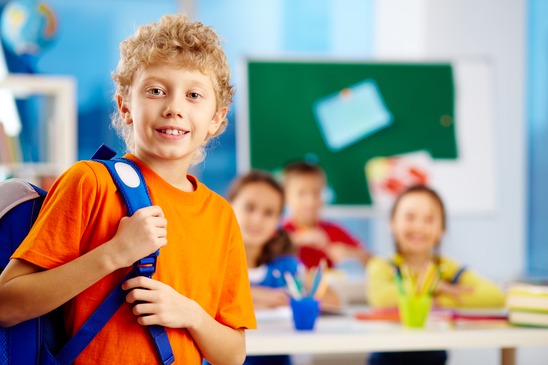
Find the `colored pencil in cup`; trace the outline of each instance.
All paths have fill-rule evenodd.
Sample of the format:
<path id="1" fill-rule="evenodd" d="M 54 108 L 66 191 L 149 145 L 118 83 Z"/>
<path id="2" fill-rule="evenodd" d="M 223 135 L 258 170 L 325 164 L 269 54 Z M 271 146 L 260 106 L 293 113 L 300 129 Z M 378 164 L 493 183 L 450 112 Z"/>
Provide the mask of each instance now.
<path id="1" fill-rule="evenodd" d="M 291 274 L 291 273 L 287 271 L 285 272 L 284 273 L 284 277 L 286 282 L 287 288 L 291 296 L 296 299 L 301 299 L 302 295 L 298 287 L 294 278 Z"/>

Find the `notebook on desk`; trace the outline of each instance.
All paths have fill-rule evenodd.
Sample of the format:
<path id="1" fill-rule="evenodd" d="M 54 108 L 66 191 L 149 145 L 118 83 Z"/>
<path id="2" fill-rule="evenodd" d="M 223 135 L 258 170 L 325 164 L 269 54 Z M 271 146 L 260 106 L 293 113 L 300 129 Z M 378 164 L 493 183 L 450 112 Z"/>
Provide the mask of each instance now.
<path id="1" fill-rule="evenodd" d="M 504 308 L 487 308 L 485 309 L 433 309 L 430 313 L 429 321 L 437 321 L 450 322 L 459 326 L 492 324 L 507 324 L 508 314 Z M 360 320 L 379 321 L 400 322 L 400 317 L 398 308 L 372 308 L 354 313 L 354 318 Z"/>

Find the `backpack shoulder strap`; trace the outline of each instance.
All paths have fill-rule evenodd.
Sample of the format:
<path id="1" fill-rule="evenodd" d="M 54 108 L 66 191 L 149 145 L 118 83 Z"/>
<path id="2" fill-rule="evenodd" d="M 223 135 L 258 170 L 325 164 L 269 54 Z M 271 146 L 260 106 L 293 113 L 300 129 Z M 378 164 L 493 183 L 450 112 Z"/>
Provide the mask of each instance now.
<path id="1" fill-rule="evenodd" d="M 56 357 L 59 364 L 72 364 L 77 357 L 111 318 L 125 300 L 126 292 L 121 288 L 121 284 L 130 278 L 138 276 L 152 277 L 155 271 L 156 259 L 160 252 L 156 252 L 136 262 L 133 269 L 109 295 L 78 331 L 63 348 Z M 138 209 L 152 205 L 149 193 L 143 176 L 136 164 L 129 160 L 121 158 L 113 159 L 116 153 L 106 145 L 102 145 L 97 152 L 93 155 L 92 159 L 106 166 L 126 204 L 129 216 L 133 215 Z M 148 326 L 148 328 L 159 354 L 162 364 L 168 365 L 174 362 L 174 355 L 164 326 Z"/>

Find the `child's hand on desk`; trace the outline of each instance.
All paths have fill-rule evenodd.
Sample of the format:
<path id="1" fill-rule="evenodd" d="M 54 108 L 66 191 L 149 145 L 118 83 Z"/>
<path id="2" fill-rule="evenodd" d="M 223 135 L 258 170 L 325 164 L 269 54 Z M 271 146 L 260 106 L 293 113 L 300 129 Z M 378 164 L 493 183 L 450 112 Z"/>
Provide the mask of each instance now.
<path id="1" fill-rule="evenodd" d="M 438 295 L 443 294 L 453 297 L 457 303 L 461 303 L 461 295 L 466 294 L 473 292 L 473 287 L 468 286 L 464 285 L 454 284 L 444 281 L 439 281 L 434 291 L 434 295 Z"/>
<path id="2" fill-rule="evenodd" d="M 291 238 L 293 243 L 297 246 L 309 246 L 320 249 L 324 248 L 329 244 L 330 240 L 326 233 L 322 229 L 316 228 L 308 228 L 299 230 L 291 234 Z"/>
<path id="3" fill-rule="evenodd" d="M 251 289 L 252 297 L 254 306 L 256 309 L 273 308 L 277 307 L 286 306 L 289 304 L 288 296 L 283 288 L 272 288 L 260 286 L 252 286 Z"/>
<path id="4" fill-rule="evenodd" d="M 337 243 L 332 243 L 325 248 L 326 253 L 329 258 L 332 262 L 336 264 L 340 263 L 345 260 L 350 259 L 358 259 L 363 265 L 370 259 L 370 254 L 365 250 L 361 248 L 352 247 L 343 243 L 335 242 Z"/>
<path id="5" fill-rule="evenodd" d="M 169 286 L 159 281 L 142 276 L 128 279 L 121 287 L 129 292 L 126 297 L 126 301 L 133 305 L 133 312 L 138 318 L 137 320 L 139 324 L 147 326 L 152 325 L 159 325 L 171 328 L 185 328 L 194 327 L 195 321 L 199 318 L 198 311 L 200 308 L 196 302 L 182 295 Z"/>

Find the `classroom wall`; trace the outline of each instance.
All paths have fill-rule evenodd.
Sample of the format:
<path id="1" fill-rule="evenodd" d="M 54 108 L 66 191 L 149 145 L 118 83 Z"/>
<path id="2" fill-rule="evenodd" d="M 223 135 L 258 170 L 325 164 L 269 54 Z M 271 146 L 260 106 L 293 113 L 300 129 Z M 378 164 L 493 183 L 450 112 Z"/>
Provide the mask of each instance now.
<path id="1" fill-rule="evenodd" d="M 447 0 L 442 2 L 434 0 L 383 0 L 375 2 L 374 56 L 380 58 L 453 59 L 466 58 L 485 58 L 492 64 L 494 82 L 495 118 L 495 160 L 497 208 L 492 214 L 449 217 L 448 231 L 442 245 L 442 252 L 451 256 L 497 280 L 508 280 L 518 278 L 525 270 L 525 252 L 526 246 L 525 223 L 525 203 L 526 129 L 524 95 L 525 77 L 525 56 L 526 0 L 489 0 L 473 1 Z M 393 250 L 392 240 L 388 232 L 388 220 L 384 217 L 378 220 L 374 234 L 375 251 L 385 254 Z"/>
<path id="2" fill-rule="evenodd" d="M 380 0 L 375 3 L 376 8 L 375 57 L 447 58 L 472 57 L 485 57 L 493 64 L 496 129 L 495 139 L 497 211 L 492 214 L 471 217 L 461 216 L 449 217 L 449 230 L 443 243 L 442 251 L 486 275 L 501 281 L 514 279 L 526 272 L 526 206 L 527 128 L 525 107 L 527 2 L 523 0 L 484 0 L 476 1 L 446 0 L 441 2 L 436 0 Z M 495 349 L 450 351 L 449 365 L 466 364 L 500 364 L 500 353 Z M 528 347 L 517 350 L 517 364 L 538 365 L 545 364 L 548 352 L 546 347 Z M 387 233 L 388 223 L 385 218 L 375 224 L 374 236 L 375 250 L 382 253 L 392 252 L 392 239 Z M 407 34 L 404 43 L 398 35 Z"/>
<path id="3" fill-rule="evenodd" d="M 289 1 L 265 1 L 259 6 L 250 0 L 234 0 L 226 2 L 203 0 L 197 2 L 196 17 L 207 24 L 212 24 L 226 41 L 225 46 L 233 71 L 237 90 L 243 86 L 241 68 L 242 58 L 250 55 L 262 57 L 325 57 L 367 59 L 450 59 L 466 57 L 480 57 L 488 59 L 493 64 L 495 112 L 495 160 L 497 209 L 491 214 L 449 217 L 449 230 L 443 244 L 443 252 L 499 281 L 514 279 L 525 271 L 526 244 L 525 225 L 525 172 L 526 160 L 524 92 L 525 22 L 526 1 L 503 0 L 460 1 L 454 0 L 440 2 L 435 0 L 331 1 L 324 0 L 317 2 L 304 1 L 298 6 Z M 358 218 L 341 220 L 376 253 L 387 254 L 393 250 L 386 217 L 380 215 L 374 219 Z M 233 137 L 230 133 L 209 155 L 210 160 L 199 170 L 206 182 L 219 172 L 213 158 L 232 154 Z M 310 40 L 290 36 L 305 32 Z M 237 93 L 234 113 L 238 113 L 239 102 Z M 231 162 L 224 165 L 225 169 L 234 167 Z M 234 171 L 227 171 L 223 176 L 230 176 Z"/>

